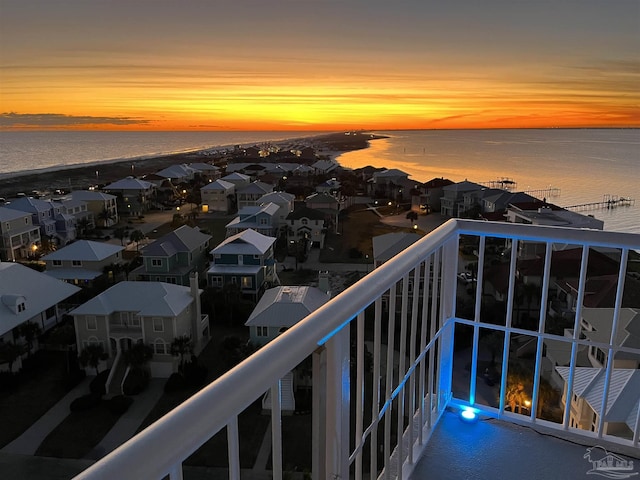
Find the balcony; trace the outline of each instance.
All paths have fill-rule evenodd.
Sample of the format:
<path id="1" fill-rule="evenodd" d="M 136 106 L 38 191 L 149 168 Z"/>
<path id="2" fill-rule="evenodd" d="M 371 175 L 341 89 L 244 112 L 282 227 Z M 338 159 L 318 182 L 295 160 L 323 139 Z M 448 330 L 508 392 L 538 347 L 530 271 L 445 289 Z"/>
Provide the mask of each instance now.
<path id="1" fill-rule="evenodd" d="M 581 336 L 580 320 L 587 279 L 595 274 L 589 263 L 590 254 L 602 250 L 617 267 L 617 288 L 611 301 L 613 310 L 611 332 L 618 332 L 617 323 L 628 302 L 630 260 L 640 248 L 640 236 L 622 233 L 458 220 L 450 221 L 372 272 L 154 424 L 76 477 L 83 479 L 183 479 L 183 462 L 220 430 L 225 432 L 228 442 L 228 479 L 246 478 L 240 468 L 239 414 L 269 391 L 271 400 L 271 464 L 273 479 L 283 479 L 283 441 L 280 379 L 303 362 L 311 367 L 312 378 L 310 467 L 312 479 L 381 479 L 432 478 L 510 478 L 516 470 L 532 475 L 543 462 L 545 471 L 581 473 L 586 473 L 585 447 L 599 447 L 637 457 L 640 453 L 640 410 L 638 395 L 623 393 L 625 386 L 636 387 L 634 370 L 621 371 L 613 366 L 613 358 L 640 359 L 640 349 L 623 346 L 619 337 L 612 334 L 609 343 L 595 342 Z M 572 325 L 549 314 L 553 253 L 569 248 L 580 248 L 579 260 L 570 273 L 577 276 L 579 287 L 576 315 Z M 585 396 L 581 403 L 592 407 L 590 428 L 580 427 L 562 401 L 568 391 Z M 529 284 L 524 284 L 518 274 L 527 259 L 518 256 L 530 242 L 543 252 L 538 273 L 528 270 Z M 609 352 L 606 368 L 593 372 L 578 353 L 593 345 Z M 510 243 L 510 255 L 499 265 L 485 259 L 488 245 Z M 468 286 L 457 281 L 457 274 L 473 263 L 478 281 Z M 461 238 L 481 254 L 475 258 L 459 254 Z M 462 422 L 457 415 L 464 409 L 482 418 L 478 423 Z M 565 328 L 572 328 L 573 337 L 565 337 Z M 495 459 L 488 463 L 483 452 Z"/>

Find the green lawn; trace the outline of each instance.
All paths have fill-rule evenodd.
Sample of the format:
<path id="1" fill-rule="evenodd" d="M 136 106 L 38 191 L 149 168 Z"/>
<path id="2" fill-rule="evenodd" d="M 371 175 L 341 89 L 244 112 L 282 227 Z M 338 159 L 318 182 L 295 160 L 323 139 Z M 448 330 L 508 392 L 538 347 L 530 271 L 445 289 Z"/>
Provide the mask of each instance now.
<path id="1" fill-rule="evenodd" d="M 34 358 L 39 365 L 32 375 L 22 374 L 20 384 L 12 390 L 0 392 L 0 442 L 0 447 L 5 446 L 20 435 L 47 411 L 57 403 L 68 391 L 64 384 L 65 376 L 65 352 L 56 352 L 40 351 L 34 354 Z"/>

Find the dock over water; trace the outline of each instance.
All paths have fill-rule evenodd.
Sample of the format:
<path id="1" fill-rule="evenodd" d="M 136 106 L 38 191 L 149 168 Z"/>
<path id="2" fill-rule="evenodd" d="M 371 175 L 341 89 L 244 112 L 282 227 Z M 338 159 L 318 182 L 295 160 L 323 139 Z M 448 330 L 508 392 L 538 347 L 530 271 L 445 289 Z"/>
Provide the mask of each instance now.
<path id="1" fill-rule="evenodd" d="M 618 207 L 630 207 L 635 205 L 635 199 L 627 197 L 621 197 L 609 194 L 605 194 L 602 200 L 603 201 L 586 203 L 563 207 L 568 210 L 579 211 L 601 209 L 610 209 Z"/>

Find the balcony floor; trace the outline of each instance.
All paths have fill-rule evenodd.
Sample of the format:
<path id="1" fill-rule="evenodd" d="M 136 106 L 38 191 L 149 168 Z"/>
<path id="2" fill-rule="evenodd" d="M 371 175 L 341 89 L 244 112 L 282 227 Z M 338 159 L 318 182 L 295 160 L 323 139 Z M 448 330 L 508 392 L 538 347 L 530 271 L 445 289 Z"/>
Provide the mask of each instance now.
<path id="1" fill-rule="evenodd" d="M 446 411 L 442 417 L 416 466 L 412 476 L 412 480 L 489 479 L 519 478 L 519 480 L 548 479 L 584 479 L 592 476 L 586 473 L 592 469 L 592 464 L 584 457 L 587 447 L 598 445 L 580 445 L 567 440 L 539 433 L 529 428 L 503 421 L 485 419 L 471 424 L 462 422 L 454 412 Z M 638 459 L 622 456 L 629 460 L 634 460 L 635 472 L 640 471 Z"/>

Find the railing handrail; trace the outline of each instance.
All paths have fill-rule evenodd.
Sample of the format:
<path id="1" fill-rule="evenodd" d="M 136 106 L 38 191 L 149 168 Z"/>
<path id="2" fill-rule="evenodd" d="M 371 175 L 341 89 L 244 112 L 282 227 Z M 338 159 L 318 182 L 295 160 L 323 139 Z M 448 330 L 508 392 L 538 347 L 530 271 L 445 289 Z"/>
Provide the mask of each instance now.
<path id="1" fill-rule="evenodd" d="M 228 421 L 236 416 L 269 389 L 281 378 L 350 322 L 365 308 L 383 295 L 388 289 L 438 249 L 461 234 L 481 235 L 493 237 L 518 237 L 527 240 L 583 245 L 610 246 L 640 249 L 640 236 L 615 232 L 590 231 L 589 240 L 583 240 L 584 231 L 575 229 L 465 220 L 450 220 L 389 261 L 367 275 L 366 280 L 353 285 L 192 397 L 76 477 L 96 479 L 129 478 L 160 478 L 168 474 L 175 465 L 188 457 L 207 440 L 225 427 Z"/>

